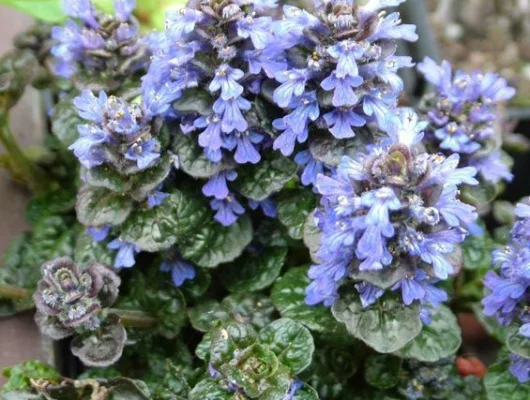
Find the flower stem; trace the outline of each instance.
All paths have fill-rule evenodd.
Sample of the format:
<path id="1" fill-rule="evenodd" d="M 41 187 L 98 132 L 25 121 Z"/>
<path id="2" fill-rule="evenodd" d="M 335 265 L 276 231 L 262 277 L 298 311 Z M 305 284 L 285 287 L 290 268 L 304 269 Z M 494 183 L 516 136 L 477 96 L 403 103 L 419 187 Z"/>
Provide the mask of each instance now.
<path id="1" fill-rule="evenodd" d="M 13 171 L 16 177 L 22 180 L 36 193 L 42 193 L 47 189 L 49 180 L 47 174 L 39 167 L 30 161 L 22 150 L 12 134 L 9 125 L 9 119 L 7 113 L 0 113 L 0 141 L 6 149 L 8 156 L 8 161 L 11 171 Z"/>
<path id="2" fill-rule="evenodd" d="M 0 284 L 0 298 L 5 298 L 13 300 L 22 300 L 31 297 L 31 292 L 27 289 L 22 288 L 14 286 L 4 284 Z"/>
<path id="3" fill-rule="evenodd" d="M 110 308 L 106 310 L 110 314 L 115 314 L 119 316 L 120 320 L 124 327 L 141 328 L 151 328 L 155 326 L 157 322 L 156 318 L 155 318 L 149 314 L 142 311 L 134 310 L 118 309 Z"/>

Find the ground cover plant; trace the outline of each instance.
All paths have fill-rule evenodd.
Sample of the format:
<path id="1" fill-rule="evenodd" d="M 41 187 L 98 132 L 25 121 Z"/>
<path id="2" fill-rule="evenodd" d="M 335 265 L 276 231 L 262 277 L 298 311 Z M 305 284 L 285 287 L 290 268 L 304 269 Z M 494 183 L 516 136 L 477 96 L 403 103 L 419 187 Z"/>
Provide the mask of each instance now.
<path id="1" fill-rule="evenodd" d="M 513 177 L 510 152 L 518 150 L 503 118 L 504 107 L 516 92 L 502 76 L 490 72 L 453 70 L 449 61 L 419 60 L 398 52 L 398 45 L 418 40 L 415 24 L 403 22 L 397 9 L 405 0 L 334 0 L 292 4 L 269 0 L 201 0 L 183 4 L 137 0 L 44 2 L 38 8 L 29 2 L 4 0 L 42 20 L 14 41 L 14 49 L 0 58 L 0 139 L 6 150 L 0 161 L 15 180 L 33 192 L 26 213 L 33 230 L 14 238 L 0 266 L 0 293 L 2 316 L 33 309 L 41 334 L 56 341 L 78 365 L 69 370 L 31 360 L 7 369 L 1 399 L 188 399 L 192 400 L 435 399 L 527 399 L 530 391 L 530 320 L 529 316 L 530 202 L 525 198 L 513 204 L 501 197 Z M 41 90 L 49 124 L 45 144 L 38 152 L 23 152 L 10 129 L 9 113 L 29 85 Z M 500 349 L 489 367 L 468 353 L 456 315 L 473 312 Z M 421 95 L 407 95 L 400 71 L 409 68 L 426 82 Z"/>

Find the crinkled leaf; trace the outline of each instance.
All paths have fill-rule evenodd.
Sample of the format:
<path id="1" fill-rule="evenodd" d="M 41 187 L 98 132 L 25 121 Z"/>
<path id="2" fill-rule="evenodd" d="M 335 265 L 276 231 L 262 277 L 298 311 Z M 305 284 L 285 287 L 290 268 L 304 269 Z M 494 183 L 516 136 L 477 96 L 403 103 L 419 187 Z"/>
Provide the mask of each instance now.
<path id="1" fill-rule="evenodd" d="M 37 75 L 39 70 L 39 65 L 38 61 L 31 51 L 14 49 L 8 52 L 0 57 L 0 112 L 5 112 L 15 105 L 23 95 L 27 85 L 31 84 Z M 12 2 L 15 0 L 1 0 L 0 3 L 8 1 Z"/>
<path id="2" fill-rule="evenodd" d="M 506 337 L 506 345 L 509 350 L 513 353 L 525 358 L 530 359 L 530 339 L 524 336 L 519 332 L 520 328 L 520 325 L 512 325 L 507 328 Z"/>
<path id="3" fill-rule="evenodd" d="M 167 155 L 160 158 L 157 163 L 152 166 L 133 175 L 130 179 L 130 193 L 133 198 L 138 201 L 142 201 L 146 199 L 149 193 L 156 189 L 168 176 L 171 170 L 172 164 L 171 156 Z"/>
<path id="4" fill-rule="evenodd" d="M 242 388 L 245 393 L 251 398 L 261 397 L 265 390 L 270 388 L 269 378 L 274 376 L 280 367 L 280 363 L 275 353 L 267 347 L 256 343 L 249 347 L 237 352 L 234 356 L 234 361 L 225 363 L 219 367 L 219 371 L 238 387 Z M 284 393 L 288 390 L 288 385 Z"/>
<path id="5" fill-rule="evenodd" d="M 458 350 L 462 342 L 460 329 L 456 317 L 448 307 L 442 305 L 438 307 L 431 309 L 431 317 L 432 321 L 429 325 L 424 325 L 421 332 L 413 341 L 408 344 L 397 353 L 404 358 L 412 358 L 424 362 L 435 362 L 441 359 L 454 355 Z"/>
<path id="6" fill-rule="evenodd" d="M 13 391 L 24 391 L 32 388 L 31 380 L 43 379 L 51 382 L 52 383 L 56 383 L 60 380 L 60 376 L 56 369 L 46 364 L 36 361 L 29 361 L 7 368 L 3 370 L 3 376 L 8 379 L 2 388 L 2 393 Z"/>
<path id="7" fill-rule="evenodd" d="M 421 306 L 416 303 L 410 306 L 406 306 L 398 299 L 392 296 L 383 297 L 376 304 L 364 309 L 358 296 L 348 292 L 333 304 L 332 312 L 337 320 L 344 323 L 348 331 L 355 337 L 363 341 L 375 350 L 381 353 L 392 353 L 402 348 L 420 334 L 422 327 L 422 323 L 419 316 Z"/>
<path id="8" fill-rule="evenodd" d="M 309 249 L 311 258 L 315 263 L 320 263 L 316 255 L 320 247 L 321 236 L 321 232 L 316 224 L 315 219 L 314 213 L 309 213 L 304 225 L 303 232 L 303 239 L 305 246 Z"/>
<path id="9" fill-rule="evenodd" d="M 74 260 L 77 265 L 82 266 L 90 263 L 96 261 L 102 264 L 108 265 L 112 265 L 115 254 L 112 250 L 108 249 L 105 242 L 97 242 L 89 235 L 85 233 L 81 233 L 77 238 L 74 254 Z"/>
<path id="10" fill-rule="evenodd" d="M 287 318 L 283 318 L 273 322 L 262 329 L 259 333 L 259 342 L 266 345 L 275 353 L 282 364 L 290 368 L 293 375 L 297 375 L 310 365 L 315 347 L 313 339 L 308 329 L 302 324 Z"/>
<path id="11" fill-rule="evenodd" d="M 365 281 L 383 289 L 388 289 L 392 287 L 407 274 L 411 272 L 411 266 L 406 261 L 402 261 L 398 259 L 386 268 L 380 271 L 361 271 L 358 267 L 350 269 L 350 277 L 355 281 Z"/>
<path id="12" fill-rule="evenodd" d="M 189 400 L 235 400 L 235 396 L 234 393 L 229 391 L 228 389 L 221 386 L 219 381 L 211 378 L 207 378 L 199 382 L 191 391 L 189 396 Z"/>
<path id="13" fill-rule="evenodd" d="M 292 400 L 318 400 L 319 398 L 318 394 L 315 389 L 314 389 L 310 386 L 304 383 L 303 387 L 297 390 Z"/>
<path id="14" fill-rule="evenodd" d="M 351 139 L 338 140 L 327 134 L 326 136 L 317 138 L 311 141 L 310 146 L 310 150 L 313 158 L 328 165 L 335 166 L 339 164 L 342 157 L 346 155 L 354 158 L 362 148 L 359 139 L 355 138 Z"/>
<path id="15" fill-rule="evenodd" d="M 229 323 L 231 324 L 222 325 L 214 329 L 211 334 L 210 358 L 209 360 L 213 366 L 217 368 L 233 359 L 236 351 L 244 349 L 254 344 L 257 338 L 257 333 L 253 327 L 249 324 Z"/>
<path id="16" fill-rule="evenodd" d="M 227 322 L 248 323 L 260 329 L 272 321 L 274 312 L 274 309 L 269 298 L 261 294 L 247 294 L 233 294 L 227 297 L 220 303 L 214 300 L 208 300 L 190 309 L 188 313 L 192 326 L 197 330 L 205 332 L 212 328 L 218 322 Z"/>
<path id="17" fill-rule="evenodd" d="M 197 113 L 208 116 L 212 114 L 212 109 L 214 98 L 205 90 L 201 88 L 193 88 L 185 91 L 181 97 L 175 102 L 173 104 L 174 109 L 182 113 Z"/>
<path id="18" fill-rule="evenodd" d="M 196 136 L 190 135 L 185 135 L 176 131 L 174 140 L 173 149 L 174 153 L 178 156 L 178 162 L 182 170 L 189 175 L 195 178 L 208 178 L 224 170 L 229 166 L 224 162 L 214 163 L 209 160 L 205 154 L 203 149 L 198 145 Z"/>
<path id="19" fill-rule="evenodd" d="M 402 359 L 391 355 L 385 355 L 373 354 L 366 360 L 365 369 L 365 378 L 368 383 L 373 386 L 380 389 L 388 389 L 397 385 L 399 381 L 402 365 Z"/>
<path id="20" fill-rule="evenodd" d="M 314 194 L 308 190 L 290 190 L 281 194 L 277 201 L 278 218 L 280 222 L 288 228 L 288 232 L 291 237 L 295 239 L 303 239 L 304 225 L 307 217 L 316 206 L 316 200 Z"/>
<path id="21" fill-rule="evenodd" d="M 152 316 L 156 318 L 157 323 L 154 329 L 156 332 L 165 337 L 171 339 L 177 336 L 187 320 L 186 309 L 186 305 L 184 297 L 180 291 L 172 286 L 166 285 L 162 287 L 153 287 L 150 283 L 143 291 L 139 286 L 139 291 L 135 293 L 136 297 L 140 299 L 141 308 L 148 312 Z"/>
<path id="22" fill-rule="evenodd" d="M 79 136 L 77 126 L 87 122 L 78 115 L 78 110 L 72 102 L 78 93 L 74 94 L 65 96 L 59 99 L 59 101 L 55 104 L 51 118 L 51 132 L 57 137 L 64 147 L 68 147 L 76 141 Z"/>
<path id="23" fill-rule="evenodd" d="M 102 324 L 100 328 L 94 331 L 87 331 L 86 333 L 75 336 L 71 343 L 71 351 L 76 356 L 87 366 L 100 367 L 105 367 L 114 364 L 121 356 L 127 337 L 125 330 L 119 321 L 119 317 L 111 314 L 107 318 Z"/>
<path id="24" fill-rule="evenodd" d="M 77 215 L 78 219 L 83 225 L 88 226 L 119 225 L 125 221 L 133 209 L 133 202 L 128 196 L 118 193 L 112 192 L 104 188 L 93 188 L 86 186 L 79 191 L 76 207 Z"/>
<path id="25" fill-rule="evenodd" d="M 52 216 L 64 215 L 73 212 L 75 207 L 76 197 L 74 192 L 66 189 L 59 189 L 57 190 L 49 191 L 41 195 L 32 197 L 26 207 L 26 218 L 32 225 L 36 224 L 41 219 Z"/>
<path id="26" fill-rule="evenodd" d="M 163 200 L 162 204 L 152 208 L 139 208 L 131 213 L 121 228 L 121 239 L 136 244 L 142 251 L 155 252 L 169 249 L 176 243 L 179 237 L 179 224 L 173 211 L 179 206 L 178 201 L 183 198 L 173 193 L 170 197 Z"/>
<path id="27" fill-rule="evenodd" d="M 228 227 L 224 227 L 214 221 L 193 234 L 188 241 L 180 244 L 180 249 L 183 257 L 199 266 L 210 268 L 216 267 L 220 264 L 230 262 L 234 260 L 241 255 L 243 251 L 252 239 L 252 224 L 250 220 L 247 216 L 243 216 L 236 222 Z"/>
<path id="28" fill-rule="evenodd" d="M 111 388 L 111 394 L 109 400 L 149 400 L 152 398 L 148 388 L 144 382 L 127 378 L 123 378 L 119 377 L 109 381 L 109 385 Z"/>
<path id="29" fill-rule="evenodd" d="M 287 248 L 273 248 L 264 250 L 264 252 L 254 253 L 249 253 L 246 257 L 241 257 L 238 261 L 223 268 L 221 278 L 223 283 L 228 290 L 232 292 L 252 292 L 261 290 L 272 285 L 279 275 L 284 264 L 287 253 Z"/>
<path id="30" fill-rule="evenodd" d="M 492 264 L 491 257 L 491 253 L 493 242 L 487 231 L 484 228 L 484 233 L 481 235 L 469 235 L 462 244 L 462 248 L 464 257 L 464 269 L 485 271 L 490 269 Z"/>
<path id="31" fill-rule="evenodd" d="M 478 207 L 482 207 L 492 202 L 499 193 L 499 189 L 498 185 L 490 183 L 485 182 L 481 182 L 479 186 L 472 186 L 466 185 L 461 188 L 461 199 L 465 202 Z"/>
<path id="32" fill-rule="evenodd" d="M 209 271 L 202 268 L 196 268 L 196 275 L 194 279 L 190 280 L 186 280 L 180 288 L 181 291 L 185 297 L 187 303 L 201 300 L 201 299 L 208 289 L 210 285 L 211 281 L 211 276 Z"/>
<path id="33" fill-rule="evenodd" d="M 273 304 L 280 313 L 282 317 L 292 319 L 302 323 L 312 330 L 320 332 L 335 332 L 344 330 L 342 327 L 333 317 L 329 309 L 321 305 L 313 306 L 308 306 L 305 302 L 305 290 L 310 282 L 307 275 L 308 269 L 304 267 L 289 269 L 275 284 L 272 290 L 271 297 Z"/>
<path id="34" fill-rule="evenodd" d="M 83 169 L 82 175 L 86 181 L 87 184 L 95 188 L 104 188 L 114 192 L 122 194 L 128 190 L 128 186 L 127 185 L 128 179 L 120 174 L 116 169 L 108 165 L 103 165 L 99 166 L 96 166 L 89 169 Z"/>
<path id="35" fill-rule="evenodd" d="M 499 400 L 503 399 L 510 400 L 529 400 L 529 393 L 528 384 L 521 383 L 509 372 L 510 361 L 508 357 L 502 357 L 499 361 L 489 367 L 488 372 L 484 380 L 484 387 L 485 385 L 488 400 Z"/>
<path id="36" fill-rule="evenodd" d="M 285 184 L 293 178 L 297 171 L 297 164 L 293 161 L 276 152 L 265 157 L 256 165 L 244 165 L 238 171 L 239 176 L 235 184 L 241 194 L 250 199 L 258 201 L 262 201 L 283 188 Z"/>

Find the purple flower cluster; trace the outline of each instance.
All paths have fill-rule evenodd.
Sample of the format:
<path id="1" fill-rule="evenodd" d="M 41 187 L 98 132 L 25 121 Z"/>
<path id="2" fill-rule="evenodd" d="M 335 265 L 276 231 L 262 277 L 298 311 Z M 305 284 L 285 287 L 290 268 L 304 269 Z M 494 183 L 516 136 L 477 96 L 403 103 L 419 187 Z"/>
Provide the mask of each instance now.
<path id="1" fill-rule="evenodd" d="M 272 34 L 272 18 L 267 16 L 260 16 L 262 9 L 276 6 L 272 2 L 250 2 L 227 1 L 223 2 L 208 1 L 199 3 L 196 8 L 185 8 L 168 15 L 166 32 L 152 35 L 150 42 L 153 59 L 147 78 L 159 82 L 169 82 L 178 86 L 184 96 L 198 97 L 202 90 L 212 101 L 211 107 L 206 111 L 181 115 L 183 134 L 197 134 L 197 141 L 211 162 L 218 163 L 228 160 L 237 164 L 257 164 L 261 158 L 260 151 L 264 146 L 268 146 L 267 135 L 260 120 L 257 116 L 253 100 L 261 91 L 261 83 L 266 77 L 271 78 L 286 67 L 282 48 Z M 222 225 L 231 225 L 245 210 L 228 188 L 226 182 L 235 180 L 238 174 L 231 169 L 210 178 L 203 191 L 206 196 L 212 197 L 211 206 L 217 212 L 215 217 Z"/>
<path id="2" fill-rule="evenodd" d="M 354 138 L 356 129 L 375 119 L 381 127 L 386 121 L 386 114 L 396 106 L 398 97 L 403 89 L 403 82 L 397 73 L 400 68 L 412 66 L 411 57 L 396 56 L 396 40 L 416 41 L 417 37 L 414 25 L 401 24 L 399 13 L 395 12 L 388 15 L 381 9 L 398 5 L 405 0 L 370 0 L 364 5 L 355 4 L 355 0 L 315 1 L 316 11 L 315 16 L 293 6 L 284 6 L 284 18 L 274 23 L 273 27 L 275 35 L 280 38 L 288 53 L 289 68 L 275 73 L 275 78 L 279 83 L 273 94 L 274 102 L 280 107 L 287 110 L 285 116 L 274 121 L 274 128 L 281 133 L 274 141 L 273 147 L 286 156 L 291 155 L 295 150 L 296 143 L 305 143 L 308 139 L 310 129 L 327 129 L 337 139 Z M 311 158 L 310 153 L 302 152 L 297 155 L 299 164 L 306 165 L 305 183 L 314 183 L 316 172 L 323 166 Z"/>
<path id="3" fill-rule="evenodd" d="M 418 65 L 418 69 L 435 88 L 435 92 L 426 96 L 424 100 L 430 125 L 426 132 L 426 141 L 431 143 L 437 151 L 442 150 L 446 155 L 457 153 L 461 155 L 461 165 L 475 167 L 484 180 L 492 183 L 496 183 L 502 180 L 510 181 L 513 177 L 508 167 L 501 159 L 501 151 L 499 150 L 500 134 L 498 123 L 500 116 L 500 104 L 514 96 L 515 90 L 507 85 L 506 80 L 493 73 L 484 73 L 477 71 L 470 74 L 460 71 L 453 72 L 449 63 L 445 61 L 439 66 L 432 60 L 428 58 Z"/>
<path id="4" fill-rule="evenodd" d="M 108 95 L 104 92 L 100 92 L 98 97 L 88 90 L 83 91 L 74 101 L 80 116 L 90 123 L 78 125 L 79 138 L 69 147 L 74 153 L 84 167 L 89 169 L 104 164 L 110 164 L 119 169 L 133 172 L 145 169 L 153 165 L 160 158 L 159 143 L 156 137 L 159 127 L 155 117 L 165 112 L 169 107 L 169 103 L 180 94 L 175 87 L 165 86 L 165 91 L 159 91 L 159 88 L 152 88 L 147 80 L 144 86 L 143 104 L 139 105 L 130 103 L 118 97 Z"/>
<path id="5" fill-rule="evenodd" d="M 493 264 L 499 268 L 499 273 L 491 271 L 487 273 L 484 282 L 485 287 L 491 291 L 489 295 L 483 299 L 484 314 L 488 316 L 496 316 L 498 321 L 503 325 L 520 325 L 519 334 L 530 341 L 530 314 L 528 310 L 530 294 L 530 275 L 528 269 L 530 262 L 530 207 L 526 202 L 518 204 L 515 211 L 518 219 L 511 231 L 511 240 L 504 248 L 494 250 L 492 254 Z M 512 355 L 512 361 L 511 372 L 522 382 L 530 382 L 530 360 L 519 355 Z"/>
<path id="6" fill-rule="evenodd" d="M 73 19 L 67 21 L 64 26 L 53 27 L 52 36 L 57 43 L 51 50 L 56 59 L 55 73 L 59 76 L 68 79 L 82 71 L 86 72 L 92 75 L 109 75 L 109 78 L 126 77 L 141 69 L 146 68 L 149 58 L 145 46 L 141 45 L 139 27 L 132 15 L 135 5 L 135 0 L 113 0 L 116 12 L 113 18 L 105 16 L 97 12 L 91 0 L 64 0 L 64 12 Z"/>
<path id="7" fill-rule="evenodd" d="M 433 285 L 439 280 L 446 279 L 455 269 L 450 256 L 457 251 L 456 246 L 465 239 L 467 232 L 462 228 L 477 218 L 473 207 L 458 200 L 458 184 L 474 185 L 478 183 L 475 177 L 476 171 L 473 167 L 457 168 L 459 157 L 456 153 L 448 158 L 423 152 L 417 145 L 422 139 L 427 122 L 420 122 L 412 109 L 397 109 L 385 123 L 389 137 L 369 147 L 366 154 L 360 154 L 354 159 L 344 156 L 338 168 L 329 176 L 318 174 L 315 187 L 321 197 L 321 208 L 315 212 L 315 221 L 322 234 L 319 249 L 316 255 L 319 262 L 311 267 L 309 273 L 312 282 L 306 291 L 306 302 L 311 305 L 322 303 L 330 307 L 338 297 L 338 289 L 349 277 L 354 280 L 364 306 L 368 307 L 384 294 L 385 289 L 356 276 L 393 271 L 394 280 L 387 287 L 400 292 L 404 303 L 408 305 L 416 301 L 434 306 L 447 299 L 447 294 Z"/>

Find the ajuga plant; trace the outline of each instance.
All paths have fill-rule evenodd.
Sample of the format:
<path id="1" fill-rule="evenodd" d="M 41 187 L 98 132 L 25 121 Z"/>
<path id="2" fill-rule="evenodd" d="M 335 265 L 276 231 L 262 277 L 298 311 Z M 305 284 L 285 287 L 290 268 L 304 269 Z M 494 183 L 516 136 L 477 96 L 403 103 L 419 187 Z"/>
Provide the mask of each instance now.
<path id="1" fill-rule="evenodd" d="M 32 191 L 26 214 L 32 230 L 16 237 L 5 252 L 0 270 L 0 310 L 4 316 L 36 308 L 35 320 L 43 336 L 56 340 L 62 358 L 76 355 L 78 362 L 59 362 L 59 369 L 32 361 L 5 370 L 8 381 L 0 393 L 0 399 L 112 400 L 129 399 L 226 400 L 527 399 L 530 357 L 526 258 L 530 213 L 524 200 L 515 208 L 505 199 L 492 204 L 512 178 L 509 160 L 502 150 L 503 106 L 515 93 L 506 80 L 492 73 L 452 73 L 450 63 L 415 59 L 398 51 L 398 43 L 418 40 L 413 21 L 402 21 L 399 12 L 404 0 L 329 0 L 306 4 L 269 0 L 196 0 L 185 5 L 169 0 L 157 7 L 151 0 L 63 1 L 63 13 L 54 13 L 54 8 L 32 9 L 15 0 L 3 0 L 53 24 L 40 23 L 15 40 L 16 49 L 0 58 L 0 139 L 7 151 L 0 161 L 15 180 Z M 9 112 L 30 84 L 41 90 L 48 130 L 42 150 L 22 151 L 9 127 Z M 461 332 L 456 314 L 472 312 L 504 347 L 484 378 L 486 366 L 470 354 L 474 344 Z M 425 78 L 425 94 L 404 93 L 401 68 Z M 169 7 L 165 26 L 152 30 L 158 12 Z"/>

